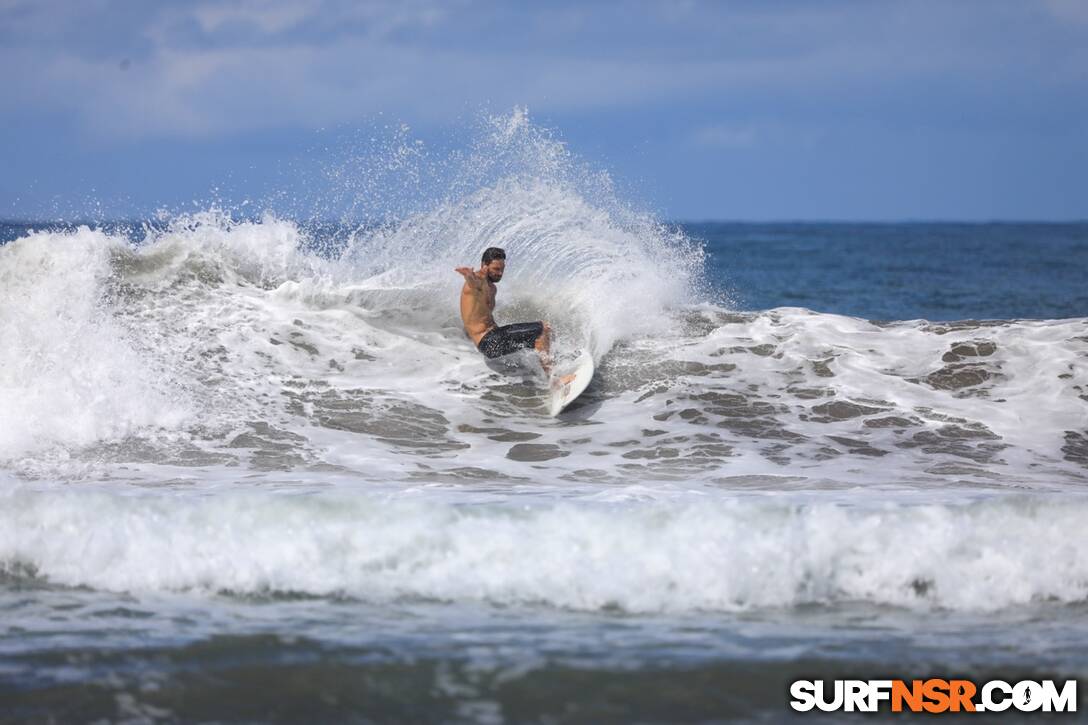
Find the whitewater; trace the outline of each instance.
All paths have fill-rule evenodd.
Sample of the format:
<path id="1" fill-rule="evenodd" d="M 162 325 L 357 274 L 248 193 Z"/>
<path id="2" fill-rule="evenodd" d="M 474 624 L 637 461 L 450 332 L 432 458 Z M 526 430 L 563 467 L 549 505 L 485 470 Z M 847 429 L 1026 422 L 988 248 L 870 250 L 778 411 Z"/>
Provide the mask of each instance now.
<path id="1" fill-rule="evenodd" d="M 623 202 L 604 175 L 587 172 L 558 142 L 517 113 L 492 122 L 443 193 L 397 218 L 325 227 L 272 212 L 246 219 L 217 208 L 124 229 L 74 223 L 26 230 L 0 248 L 0 605 L 6 615 L 0 648 L 6 692 L 28 717 L 73 696 L 103 718 L 168 719 L 214 712 L 224 693 L 190 676 L 194 665 L 235 683 L 246 663 L 271 684 L 314 674 L 330 657 L 398 692 L 417 694 L 428 717 L 484 721 L 549 715 L 547 704 L 502 688 L 563 689 L 570 669 L 632 698 L 654 684 L 613 681 L 618 672 L 657 672 L 662 688 L 690 687 L 698 712 L 722 712 L 704 682 L 733 667 L 764 673 L 750 698 L 727 704 L 742 716 L 778 711 L 779 685 L 794 670 L 911 666 L 904 676 L 1011 666 L 1084 677 L 1088 573 L 1088 318 L 872 321 L 796 307 L 739 310 L 708 276 L 701 243 Z M 495 244 L 508 252 L 496 315 L 500 324 L 545 318 L 555 327 L 560 358 L 590 350 L 599 369 L 588 392 L 559 419 L 547 416 L 546 381 L 531 354 L 488 367 L 466 338 L 458 315 L 459 267 Z M 411 718 L 396 696 L 374 717 Z"/>

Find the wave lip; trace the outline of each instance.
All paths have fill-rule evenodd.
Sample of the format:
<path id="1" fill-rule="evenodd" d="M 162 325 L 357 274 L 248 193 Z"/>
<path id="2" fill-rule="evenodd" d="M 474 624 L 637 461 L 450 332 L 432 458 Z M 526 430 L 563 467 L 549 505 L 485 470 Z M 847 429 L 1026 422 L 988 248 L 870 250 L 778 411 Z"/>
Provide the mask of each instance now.
<path id="1" fill-rule="evenodd" d="M 76 447 L 104 439 L 120 438 L 147 426 L 177 427 L 188 413 L 132 343 L 125 328 L 113 318 L 106 303 L 104 287 L 111 274 L 110 256 L 126 247 L 126 242 L 83 227 L 68 233 L 33 233 L 0 248 L 0 327 L 5 333 L 0 349 L 0 460 L 58 446 Z"/>
<path id="2" fill-rule="evenodd" d="M 1088 600 L 1088 535 L 1082 526 L 1088 503 L 1081 497 L 998 497 L 953 504 L 846 506 L 829 503 L 804 504 L 776 498 L 729 499 L 698 504 L 659 501 L 615 504 L 572 502 L 516 508 L 488 505 L 465 508 L 434 500 L 409 502 L 338 493 L 299 495 L 236 493 L 205 496 L 31 490 L 21 487 L 8 490 L 0 507 L 0 570 L 31 573 L 51 583 L 116 591 L 342 596 L 380 602 L 403 598 L 553 606 L 570 609 L 645 612 L 723 611 L 860 602 L 911 608 L 988 611 L 1040 602 L 1076 603 Z"/>

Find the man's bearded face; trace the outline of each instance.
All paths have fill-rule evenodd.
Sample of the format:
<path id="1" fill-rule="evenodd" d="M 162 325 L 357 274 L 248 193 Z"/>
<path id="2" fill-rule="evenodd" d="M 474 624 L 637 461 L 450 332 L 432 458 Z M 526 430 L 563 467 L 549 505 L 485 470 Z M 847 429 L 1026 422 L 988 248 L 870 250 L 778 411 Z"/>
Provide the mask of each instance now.
<path id="1" fill-rule="evenodd" d="M 489 264 L 484 267 L 488 280 L 492 283 L 497 283 L 502 279 L 505 268 L 505 260 L 492 260 Z"/>

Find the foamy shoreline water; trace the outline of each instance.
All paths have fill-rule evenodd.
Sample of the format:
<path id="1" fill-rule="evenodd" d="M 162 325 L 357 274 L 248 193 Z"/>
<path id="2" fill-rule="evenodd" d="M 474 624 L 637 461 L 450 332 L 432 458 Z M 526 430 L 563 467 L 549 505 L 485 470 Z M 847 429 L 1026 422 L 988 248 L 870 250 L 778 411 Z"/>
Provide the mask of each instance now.
<path id="1" fill-rule="evenodd" d="M 1079 603 L 1088 598 L 1088 536 L 1082 526 L 1088 503 L 1082 496 L 1001 495 L 954 503 L 891 502 L 861 492 L 839 505 L 766 494 L 744 498 L 693 495 L 655 500 L 645 493 L 611 491 L 607 502 L 596 496 L 550 503 L 526 498 L 464 506 L 449 488 L 432 495 L 425 487 L 383 497 L 341 490 L 309 493 L 162 491 L 147 488 L 121 493 L 98 485 L 56 489 L 5 491 L 0 519 L 0 561 L 6 571 L 28 573 L 50 584 L 138 594 L 175 591 L 200 594 L 345 596 L 378 603 L 409 599 L 513 605 L 535 604 L 586 611 L 667 612 L 725 611 L 858 602 L 912 608 L 985 612 L 1037 602 Z"/>

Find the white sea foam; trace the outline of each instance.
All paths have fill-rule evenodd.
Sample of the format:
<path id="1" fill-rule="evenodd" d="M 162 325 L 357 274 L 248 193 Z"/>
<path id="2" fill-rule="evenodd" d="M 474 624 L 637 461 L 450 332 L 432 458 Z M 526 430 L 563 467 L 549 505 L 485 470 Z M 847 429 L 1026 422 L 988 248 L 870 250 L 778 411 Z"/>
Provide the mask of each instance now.
<path id="1" fill-rule="evenodd" d="M 172 388 L 131 345 L 122 326 L 115 321 L 103 295 L 105 282 L 111 273 L 110 255 L 125 243 L 84 227 L 69 233 L 37 232 L 0 248 L 0 459 L 61 446 L 79 446 L 105 439 L 120 438 L 147 427 L 176 427 L 186 419 L 188 410 Z"/>
<path id="2" fill-rule="evenodd" d="M 241 455 L 255 446 L 240 441 L 257 424 L 274 427 L 296 462 L 326 462 L 390 480 L 425 470 L 466 469 L 550 483 L 593 476 L 602 483 L 638 479 L 705 481 L 756 475 L 797 475 L 855 484 L 937 481 L 970 475 L 986 485 L 1060 487 L 1086 479 L 1069 436 L 1083 435 L 1086 371 L 1076 363 L 1088 350 L 1088 320 L 1012 321 L 990 325 L 931 325 L 921 320 L 883 325 L 795 308 L 738 316 L 711 304 L 687 305 L 675 279 L 658 277 L 650 261 L 666 237 L 609 229 L 607 219 L 586 238 L 586 266 L 571 270 L 545 266 L 544 258 L 578 256 L 563 234 L 528 235 L 524 253 L 531 262 L 504 279 L 497 313 L 503 322 L 543 313 L 600 345 L 597 397 L 587 422 L 599 422 L 589 437 L 545 417 L 531 360 L 529 386 L 507 392 L 524 374 L 491 372 L 461 334 L 456 310 L 457 278 L 448 268 L 482 240 L 444 250 L 412 220 L 399 227 L 372 231 L 337 260 L 306 252 L 307 237 L 295 224 L 271 218 L 243 224 L 211 213 L 177 221 L 139 245 L 89 230 L 32 235 L 0 249 L 6 335 L 0 457 L 22 460 L 21 470 L 42 470 L 35 460 L 45 449 L 96 460 L 95 443 L 170 434 L 171 446 L 196 447 L 212 458 Z M 573 192 L 554 190 L 558 218 L 580 219 L 595 216 Z M 505 188 L 481 192 L 491 210 L 522 192 Z M 426 218 L 475 218 L 463 209 Z M 367 262 L 358 259 L 368 244 L 381 252 Z M 417 240 L 424 253 L 397 257 Z M 550 282 L 557 294 L 540 302 Z M 446 455 L 425 461 L 414 454 Z"/>
<path id="3" fill-rule="evenodd" d="M 273 216 L 242 222 L 216 210 L 176 218 L 137 241 L 86 229 L 31 234 L 0 248 L 0 569 L 57 584 L 136 592 L 340 594 L 378 603 L 403 598 L 654 612 L 722 611 L 848 602 L 980 612 L 1044 601 L 1076 603 L 1088 597 L 1085 482 L 1088 319 L 935 325 L 919 320 L 884 325 L 796 308 L 738 314 L 700 293 L 701 251 L 688 240 L 618 202 L 606 179 L 577 168 L 563 148 L 516 115 L 494 124 L 441 196 L 386 224 L 361 227 L 327 245 L 298 223 Z M 544 383 L 532 354 L 518 368 L 489 369 L 460 329 L 456 266 L 475 263 L 491 244 L 507 247 L 509 272 L 499 287 L 498 323 L 546 318 L 558 328 L 560 353 L 589 346 L 599 362 L 594 385 L 564 419 L 545 416 Z M 69 486 L 72 478 L 107 480 Z"/>
<path id="4" fill-rule="evenodd" d="M 607 177 L 582 169 L 560 145 L 517 113 L 491 122 L 481 140 L 455 167 L 444 193 L 395 220 L 330 239 L 314 239 L 304 226 L 274 216 L 240 222 L 215 209 L 174 219 L 139 242 L 88 230 L 34 234 L 0 248 L 3 341 L 0 363 L 0 461 L 40 477 L 73 475 L 45 464 L 69 456 L 74 465 L 107 474 L 128 463 L 199 466 L 226 463 L 260 470 L 337 465 L 370 482 L 503 480 L 548 485 L 681 481 L 701 487 L 753 486 L 760 476 L 836 486 L 870 485 L 1080 488 L 1087 481 L 1084 389 L 1088 389 L 1088 320 L 1007 321 L 986 325 L 933 325 L 917 320 L 885 325 L 793 308 L 738 315 L 708 300 L 699 287 L 702 253 L 694 244 L 617 200 Z M 522 367 L 495 372 L 486 365 L 460 330 L 457 265 L 475 263 L 484 246 L 503 244 L 510 255 L 495 314 L 499 323 L 546 318 L 558 328 L 560 353 L 590 347 L 599 362 L 595 385 L 565 419 L 544 416 L 544 381 L 532 355 Z"/>
<path id="5" fill-rule="evenodd" d="M 1030 450 L 1034 463 L 1060 460 L 1065 433 L 1084 430 L 1088 417 L 1082 392 L 1088 388 L 1088 369 L 1079 362 L 1088 354 L 1088 319 L 1024 320 L 984 325 L 906 321 L 884 326 L 853 318 L 795 308 L 781 308 L 750 318 L 727 321 L 705 337 L 689 340 L 672 358 L 709 364 L 731 363 L 738 365 L 717 388 L 764 391 L 767 399 L 783 389 L 810 388 L 811 397 L 794 402 L 790 416 L 794 431 L 814 435 L 865 433 L 874 440 L 894 446 L 897 426 L 889 426 L 885 436 L 876 428 L 865 429 L 858 422 L 897 416 L 918 416 L 930 431 L 958 424 L 965 438 L 993 436 L 1005 446 L 997 456 L 1017 470 L 1028 466 L 1021 454 Z M 815 409 L 835 403 L 860 405 L 863 409 L 838 413 L 841 420 Z"/>
<path id="6" fill-rule="evenodd" d="M 502 126 L 468 162 L 461 176 L 478 184 L 393 224 L 359 229 L 338 256 L 307 251 L 318 245 L 296 223 L 267 216 L 258 221 L 236 221 L 217 209 L 179 217 L 138 243 L 86 229 L 30 235 L 0 249 L 5 314 L 4 420 L 0 458 L 10 460 L 58 447 L 69 452 L 98 443 L 196 428 L 222 436 L 241 420 L 282 420 L 282 407 L 266 404 L 296 380 L 442 400 L 446 412 L 462 406 L 465 392 L 450 391 L 449 380 L 477 382 L 487 373 L 472 349 L 460 333 L 456 302 L 461 282 L 453 267 L 477 263 L 483 247 L 500 244 L 508 248 L 509 273 L 501 287 L 499 324 L 543 318 L 555 324 L 561 355 L 589 346 L 600 358 L 621 338 L 667 330 L 671 311 L 690 301 L 701 260 L 699 249 L 644 216 L 631 212 L 609 195 L 607 179 L 575 175 L 561 145 L 543 136 L 521 119 Z M 660 260 L 670 259 L 670 274 L 661 274 Z"/>
<path id="7" fill-rule="evenodd" d="M 0 566 L 11 572 L 28 572 L 56 584 L 135 592 L 168 591 L 342 595 L 378 602 L 405 597 L 506 604 L 534 603 L 588 610 L 616 607 L 637 612 L 747 609 L 856 601 L 896 606 L 981 611 L 1045 601 L 1082 602 L 1088 597 L 1088 536 L 1083 525 L 1088 500 L 1011 497 L 946 504 L 895 505 L 861 498 L 849 506 L 758 497 L 725 501 L 574 502 L 521 506 L 458 506 L 430 497 L 386 498 L 341 492 L 304 495 L 221 492 L 215 496 L 76 490 L 9 489 L 0 494 Z"/>

